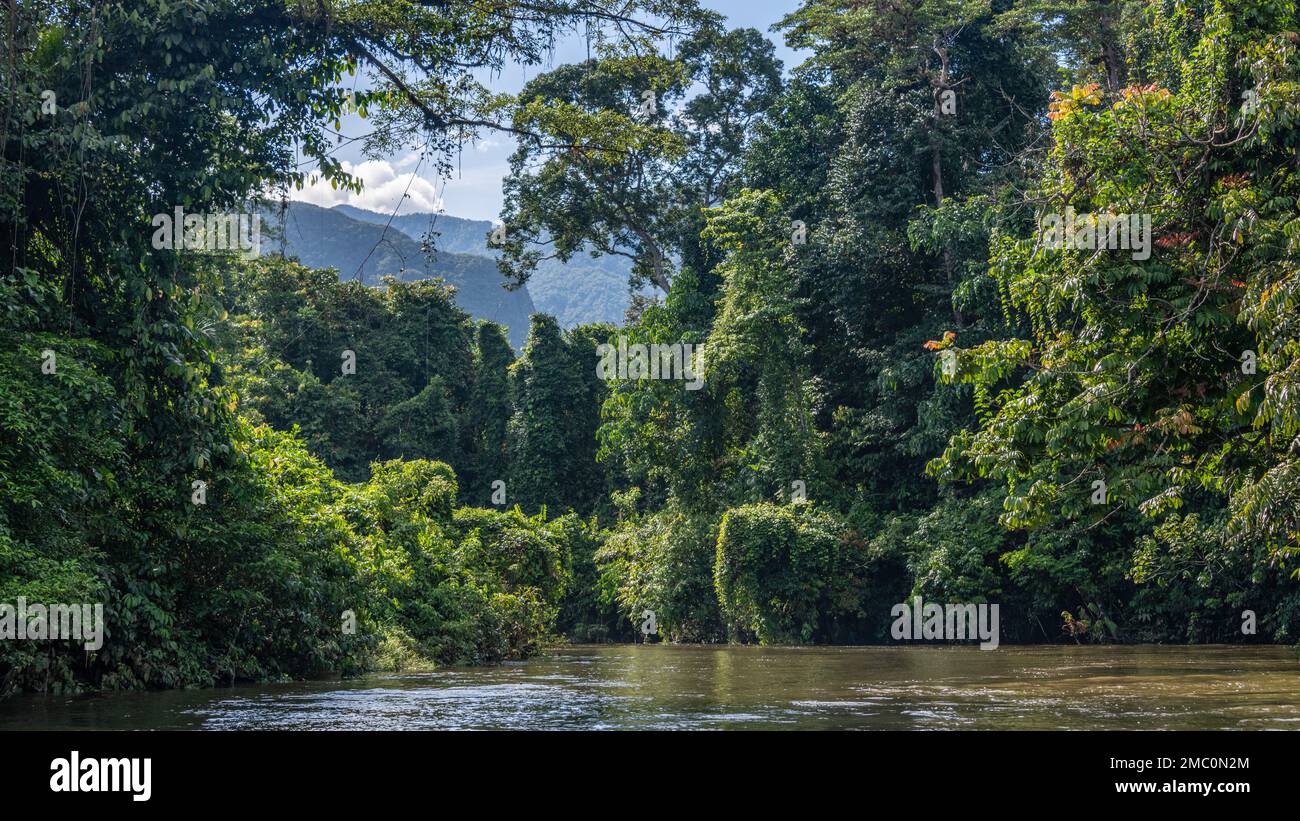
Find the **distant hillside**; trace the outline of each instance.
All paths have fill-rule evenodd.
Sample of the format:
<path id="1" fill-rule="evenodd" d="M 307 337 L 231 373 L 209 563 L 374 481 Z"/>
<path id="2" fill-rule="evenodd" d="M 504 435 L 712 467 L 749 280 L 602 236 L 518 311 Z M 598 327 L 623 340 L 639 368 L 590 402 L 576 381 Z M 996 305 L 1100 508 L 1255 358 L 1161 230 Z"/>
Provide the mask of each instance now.
<path id="1" fill-rule="evenodd" d="M 472 316 L 497 322 L 508 327 L 511 344 L 520 349 L 526 338 L 530 315 L 537 311 L 527 288 L 508 292 L 494 261 L 486 257 L 441 250 L 432 256 L 425 254 L 417 241 L 394 225 L 385 232 L 383 225 L 370 220 L 354 219 L 343 209 L 326 209 L 300 201 L 291 201 L 285 213 L 284 249 L 287 256 L 294 256 L 307 266 L 337 269 L 341 279 L 359 278 L 365 284 L 378 284 L 381 277 L 390 274 L 406 281 L 440 276 L 457 289 L 455 297 L 457 304 Z M 263 252 L 279 252 L 281 240 L 273 229 L 274 238 L 263 237 Z M 278 221 L 278 209 L 272 209 L 268 217 L 273 227 Z"/>
<path id="2" fill-rule="evenodd" d="M 583 254 L 563 263 L 554 260 L 541 262 L 527 286 L 538 311 L 554 315 L 563 327 L 595 322 L 607 322 L 622 325 L 628 302 L 627 284 L 631 261 L 623 257 L 607 256 L 596 258 Z M 493 227 L 490 221 L 470 220 L 442 214 L 420 212 L 395 216 L 391 225 L 419 242 L 434 232 L 433 245 L 441 251 L 495 258 L 496 252 L 487 245 L 487 237 Z M 382 225 L 388 222 L 390 216 L 346 205 L 340 205 L 333 208 L 355 219 Z"/>

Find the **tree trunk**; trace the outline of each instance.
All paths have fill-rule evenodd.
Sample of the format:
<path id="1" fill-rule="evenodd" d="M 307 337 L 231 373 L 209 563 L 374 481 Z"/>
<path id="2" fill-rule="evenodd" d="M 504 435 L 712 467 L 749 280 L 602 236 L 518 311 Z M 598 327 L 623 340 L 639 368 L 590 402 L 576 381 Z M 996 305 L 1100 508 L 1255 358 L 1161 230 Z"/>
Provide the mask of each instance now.
<path id="1" fill-rule="evenodd" d="M 933 117 L 931 132 L 931 150 L 933 189 L 936 207 L 942 207 L 944 195 L 939 128 L 942 92 L 949 88 L 949 60 L 947 50 L 936 43 L 934 50 L 939 56 L 941 63 L 939 76 L 935 86 Z M 950 293 L 955 289 L 952 252 L 950 247 L 945 246 L 943 253 L 943 264 L 947 283 Z M 959 328 L 963 325 L 963 318 L 960 310 L 953 306 L 953 320 Z"/>

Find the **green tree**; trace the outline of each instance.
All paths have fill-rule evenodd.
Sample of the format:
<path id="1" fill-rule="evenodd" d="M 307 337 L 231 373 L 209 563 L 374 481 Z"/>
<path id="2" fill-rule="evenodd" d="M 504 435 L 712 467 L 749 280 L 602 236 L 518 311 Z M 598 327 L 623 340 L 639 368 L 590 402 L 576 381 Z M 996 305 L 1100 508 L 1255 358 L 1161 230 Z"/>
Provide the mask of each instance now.
<path id="1" fill-rule="evenodd" d="M 584 248 L 595 254 L 617 254 L 634 260 L 631 286 L 635 291 L 648 282 L 666 295 L 676 268 L 687 264 L 703 272 L 710 267 L 707 248 L 700 244 L 701 209 L 719 204 L 731 190 L 752 131 L 781 88 L 780 67 L 771 44 L 755 30 L 724 31 L 710 19 L 685 41 L 673 59 L 618 47 L 578 65 L 564 66 L 531 81 L 519 95 L 513 118 L 516 128 L 536 134 L 520 141 L 505 184 L 506 202 L 502 216 L 509 234 L 502 267 L 522 284 L 540 260 L 554 257 L 566 261 Z"/>
<path id="2" fill-rule="evenodd" d="M 490 498 L 492 482 L 506 480 L 509 454 L 507 432 L 512 410 L 509 370 L 515 358 L 504 328 L 493 323 L 480 322 L 477 329 L 474 357 L 474 383 L 464 431 L 468 437 L 465 446 L 466 452 L 473 454 L 474 469 L 466 480 L 466 500 L 481 500 Z"/>
<path id="3" fill-rule="evenodd" d="M 529 510 L 535 510 L 544 505 L 561 506 L 566 493 L 564 482 L 571 474 L 572 456 L 568 449 L 569 411 L 577 391 L 578 378 L 558 324 L 552 316 L 539 314 L 533 316 L 528 339 L 521 357 L 511 368 L 512 394 L 515 404 L 508 430 L 511 480 L 508 485 L 508 498 Z"/>

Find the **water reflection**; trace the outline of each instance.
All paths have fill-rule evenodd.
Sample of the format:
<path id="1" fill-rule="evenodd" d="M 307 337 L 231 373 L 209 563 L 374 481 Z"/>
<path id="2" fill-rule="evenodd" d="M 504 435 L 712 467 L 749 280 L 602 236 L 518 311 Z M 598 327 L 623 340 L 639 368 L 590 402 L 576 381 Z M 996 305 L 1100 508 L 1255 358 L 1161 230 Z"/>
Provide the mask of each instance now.
<path id="1" fill-rule="evenodd" d="M 430 673 L 343 681 L 244 686 L 211 690 L 108 694 L 57 698 L 26 696 L 0 702 L 0 729 L 480 729 L 503 728 L 553 729 L 796 728 L 821 729 L 1300 729 L 1300 665 L 1293 650 L 1277 647 L 1004 647 L 991 653 L 965 647 L 780 648 L 654 645 L 565 647 L 529 662 L 490 668 L 452 668 Z"/>

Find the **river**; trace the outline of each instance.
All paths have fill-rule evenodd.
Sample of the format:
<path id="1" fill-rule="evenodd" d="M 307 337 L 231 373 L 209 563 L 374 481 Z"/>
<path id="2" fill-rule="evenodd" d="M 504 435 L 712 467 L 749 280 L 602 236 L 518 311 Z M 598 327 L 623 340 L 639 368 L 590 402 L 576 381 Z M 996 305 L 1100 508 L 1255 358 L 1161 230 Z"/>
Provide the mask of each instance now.
<path id="1" fill-rule="evenodd" d="M 372 676 L 363 679 L 248 685 L 201 690 L 98 694 L 66 697 L 20 696 L 0 702 L 0 729 L 682 729 L 1300 729 L 1300 662 L 1294 649 L 1284 647 L 1030 646 L 983 651 L 972 647 L 784 647 L 597 645 L 558 648 L 530 661 L 480 668 L 448 668 L 421 674 Z"/>

